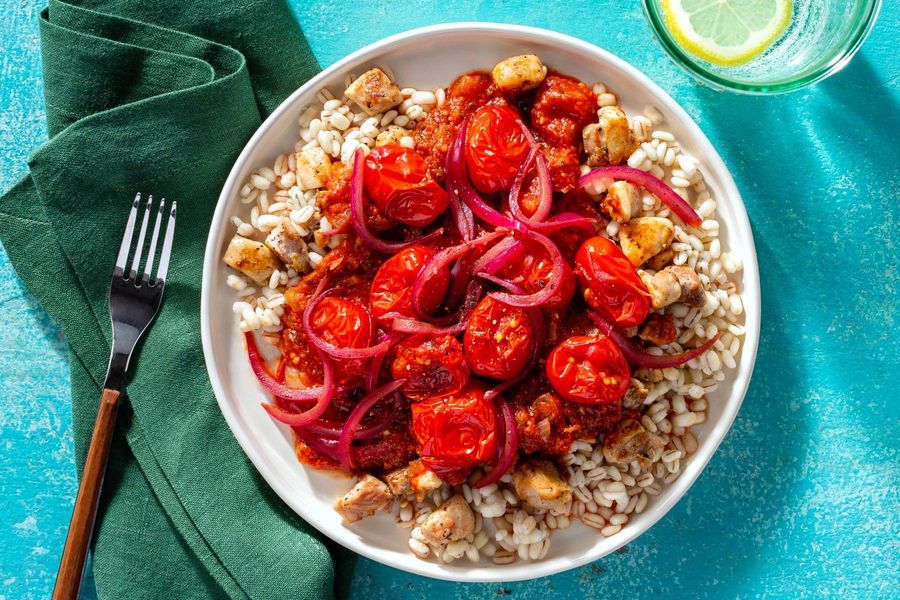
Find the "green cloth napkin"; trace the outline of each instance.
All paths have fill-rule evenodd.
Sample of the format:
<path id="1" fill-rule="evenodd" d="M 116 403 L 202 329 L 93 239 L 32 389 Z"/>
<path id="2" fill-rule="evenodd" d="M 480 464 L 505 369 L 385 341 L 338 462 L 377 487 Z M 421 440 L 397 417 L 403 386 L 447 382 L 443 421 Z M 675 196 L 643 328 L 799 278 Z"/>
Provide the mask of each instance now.
<path id="1" fill-rule="evenodd" d="M 137 191 L 178 201 L 179 211 L 171 269 L 162 309 L 134 361 L 106 480 L 93 553 L 95 582 L 100 598 L 323 598 L 345 594 L 352 562 L 351 554 L 329 547 L 275 496 L 245 457 L 220 414 L 204 366 L 199 331 L 199 305 L 202 257 L 214 204 L 233 161 L 262 118 L 319 69 L 301 31 L 283 0 L 52 0 L 41 21 L 42 58 L 50 140 L 29 159 L 29 174 L 0 200 L 0 237 L 20 277 L 62 328 L 70 345 L 75 443 L 79 472 L 82 466 L 105 373 L 111 339 L 107 300 L 109 281 L 131 199 Z"/>

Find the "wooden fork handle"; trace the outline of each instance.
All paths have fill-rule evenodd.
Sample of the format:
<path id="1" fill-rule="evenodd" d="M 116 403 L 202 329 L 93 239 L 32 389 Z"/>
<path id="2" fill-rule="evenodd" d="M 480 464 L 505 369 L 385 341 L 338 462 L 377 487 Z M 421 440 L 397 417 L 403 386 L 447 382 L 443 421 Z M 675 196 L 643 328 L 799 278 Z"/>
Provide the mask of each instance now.
<path id="1" fill-rule="evenodd" d="M 88 550 L 90 546 L 97 508 L 116 422 L 120 392 L 104 388 L 97 414 L 94 428 L 64 548 L 52 597 L 55 600 L 74 600 L 78 597 Z"/>

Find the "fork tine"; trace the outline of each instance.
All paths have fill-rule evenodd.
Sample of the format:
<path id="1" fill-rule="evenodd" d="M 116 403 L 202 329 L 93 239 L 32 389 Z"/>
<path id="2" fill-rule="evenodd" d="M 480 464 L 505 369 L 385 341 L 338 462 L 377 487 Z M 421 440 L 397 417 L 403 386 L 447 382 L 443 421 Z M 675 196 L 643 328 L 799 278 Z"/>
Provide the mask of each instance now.
<path id="1" fill-rule="evenodd" d="M 130 272 L 130 279 L 135 279 L 137 273 L 139 268 L 143 250 L 143 246 L 148 222 L 150 219 L 150 210 L 154 196 L 150 195 L 148 198 L 142 221 L 134 256 Z"/>
<path id="2" fill-rule="evenodd" d="M 116 269 L 120 269 L 124 273 L 130 249 L 138 207 L 140 203 L 141 196 L 138 192 L 132 204 L 132 209 L 131 209 L 115 265 Z"/>
<path id="3" fill-rule="evenodd" d="M 173 201 L 169 214 L 168 222 L 163 243 L 161 256 L 156 276 L 156 280 L 165 282 L 168 270 L 174 235 L 176 216 L 177 202 Z"/>
<path id="4" fill-rule="evenodd" d="M 150 245 L 144 269 L 143 276 L 144 282 L 149 281 L 154 261 L 159 232 L 165 205 L 165 198 L 163 198 L 160 203 L 152 234 Z"/>

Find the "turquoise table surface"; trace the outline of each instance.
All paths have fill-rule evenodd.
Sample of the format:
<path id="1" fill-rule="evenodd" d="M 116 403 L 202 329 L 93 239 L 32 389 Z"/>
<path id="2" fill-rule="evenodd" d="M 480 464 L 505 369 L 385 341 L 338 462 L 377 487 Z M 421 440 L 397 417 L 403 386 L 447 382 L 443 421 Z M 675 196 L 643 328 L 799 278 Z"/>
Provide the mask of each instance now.
<path id="1" fill-rule="evenodd" d="M 526 583 L 463 585 L 424 579 L 360 559 L 352 585 L 353 598 L 544 598 L 771 597 L 900 598 L 900 364 L 898 243 L 900 239 L 900 58 L 900 1 L 887 0 L 878 24 L 858 56 L 843 72 L 809 89 L 785 96 L 755 97 L 721 94 L 697 85 L 670 62 L 654 42 L 637 0 L 448 3 L 431 1 L 296 2 L 291 3 L 323 67 L 362 46 L 399 31 L 431 23 L 465 20 L 499 21 L 543 27 L 573 35 L 606 48 L 641 69 L 680 102 L 705 131 L 734 174 L 753 226 L 763 285 L 763 327 L 755 375 L 736 423 L 701 477 L 674 509 L 648 533 L 617 553 L 585 567 Z M 49 597 L 76 488 L 65 342 L 57 328 L 22 285 L 0 249 L 0 600 Z M 8 189 L 24 171 L 26 156 L 45 139 L 37 18 L 44 0 L 7 0 L 0 9 L 0 189 Z"/>

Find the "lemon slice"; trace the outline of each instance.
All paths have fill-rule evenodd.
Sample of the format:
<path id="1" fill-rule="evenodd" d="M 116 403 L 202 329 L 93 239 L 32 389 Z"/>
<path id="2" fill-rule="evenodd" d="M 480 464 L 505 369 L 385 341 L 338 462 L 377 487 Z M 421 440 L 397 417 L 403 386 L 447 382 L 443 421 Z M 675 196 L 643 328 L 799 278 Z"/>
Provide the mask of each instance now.
<path id="1" fill-rule="evenodd" d="M 762 53 L 784 33 L 792 18 L 792 0 L 663 0 L 662 4 L 667 25 L 678 44 L 691 53 L 709 62 L 723 66 L 735 66 L 745 63 Z"/>

